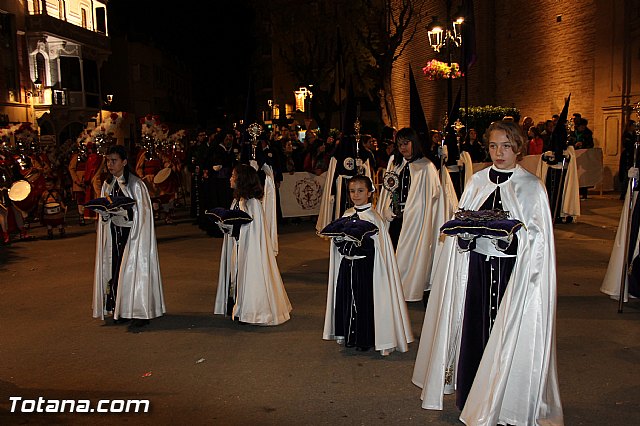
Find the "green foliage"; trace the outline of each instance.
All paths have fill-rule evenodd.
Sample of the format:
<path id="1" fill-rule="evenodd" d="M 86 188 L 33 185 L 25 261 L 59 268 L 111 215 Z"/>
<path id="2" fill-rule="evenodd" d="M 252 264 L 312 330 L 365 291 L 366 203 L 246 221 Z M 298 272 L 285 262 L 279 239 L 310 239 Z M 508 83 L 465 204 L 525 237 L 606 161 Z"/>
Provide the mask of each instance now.
<path id="1" fill-rule="evenodd" d="M 469 107 L 469 113 L 468 128 L 474 128 L 477 132 L 480 139 L 483 136 L 485 131 L 492 122 L 503 119 L 506 116 L 512 116 L 517 123 L 520 119 L 521 113 L 516 107 L 488 106 L 481 106 Z M 459 112 L 460 116 L 460 120 L 464 123 L 466 122 L 466 113 L 465 108 L 460 108 Z"/>

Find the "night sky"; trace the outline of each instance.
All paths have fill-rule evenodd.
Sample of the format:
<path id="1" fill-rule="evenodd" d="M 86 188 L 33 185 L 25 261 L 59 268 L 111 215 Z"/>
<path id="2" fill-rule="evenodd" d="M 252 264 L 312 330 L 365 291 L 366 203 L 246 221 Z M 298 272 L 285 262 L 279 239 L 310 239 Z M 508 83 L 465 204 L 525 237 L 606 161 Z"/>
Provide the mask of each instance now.
<path id="1" fill-rule="evenodd" d="M 192 1 L 180 3 L 173 3 L 171 8 L 162 7 L 168 3 L 149 0 L 110 0 L 108 4 L 109 12 L 109 29 L 112 36 L 127 34 L 131 40 L 145 41 L 179 57 L 191 68 L 194 81 L 194 98 L 198 109 L 206 116 L 220 115 L 223 111 L 240 114 L 248 88 L 251 67 L 250 58 L 254 51 L 253 15 L 246 0 L 220 1 Z M 183 9 L 177 8 L 181 4 L 185 5 Z M 202 122 L 204 117 L 199 117 L 198 121 Z"/>

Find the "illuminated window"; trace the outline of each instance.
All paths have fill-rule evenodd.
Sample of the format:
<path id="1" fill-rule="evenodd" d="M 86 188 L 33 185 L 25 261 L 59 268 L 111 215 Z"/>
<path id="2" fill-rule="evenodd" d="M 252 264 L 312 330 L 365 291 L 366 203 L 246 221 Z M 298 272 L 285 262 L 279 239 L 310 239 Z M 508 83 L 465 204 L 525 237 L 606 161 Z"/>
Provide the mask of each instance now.
<path id="1" fill-rule="evenodd" d="M 42 85 L 46 87 L 46 71 L 45 58 L 43 54 L 41 53 L 37 53 L 36 56 L 36 69 L 37 73 L 36 75 L 36 79 L 39 79 Z"/>
<path id="2" fill-rule="evenodd" d="M 66 12 L 66 5 L 64 0 L 59 0 L 58 3 L 58 5 L 59 19 L 64 20 L 66 20 L 65 16 Z"/>
<path id="3" fill-rule="evenodd" d="M 296 110 L 301 112 L 305 112 L 305 92 L 304 92 L 300 90 L 294 92 L 295 94 L 296 106 Z"/>
<path id="4" fill-rule="evenodd" d="M 296 110 L 301 112 L 305 112 L 305 105 L 307 97 L 311 100 L 312 96 L 313 98 L 313 93 L 306 87 L 300 87 L 299 90 L 294 91 L 296 102 Z"/>
<path id="5" fill-rule="evenodd" d="M 293 115 L 293 108 L 294 106 L 290 104 L 285 104 L 285 114 L 286 116 L 290 116 Z"/>
<path id="6" fill-rule="evenodd" d="M 96 19 L 95 24 L 95 28 L 97 32 L 104 34 L 106 34 L 106 9 L 103 7 L 98 7 L 96 8 L 95 9 L 95 17 Z"/>
<path id="7" fill-rule="evenodd" d="M 82 8 L 81 9 L 81 24 L 83 28 L 88 28 L 87 16 L 87 12 L 86 9 Z"/>

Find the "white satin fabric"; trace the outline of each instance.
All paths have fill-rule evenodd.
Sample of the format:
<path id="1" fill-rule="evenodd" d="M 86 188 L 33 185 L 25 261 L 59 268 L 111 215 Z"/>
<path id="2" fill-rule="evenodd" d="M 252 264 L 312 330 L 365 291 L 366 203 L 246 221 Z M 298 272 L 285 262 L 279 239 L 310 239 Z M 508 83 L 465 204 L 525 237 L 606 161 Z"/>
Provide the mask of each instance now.
<path id="1" fill-rule="evenodd" d="M 114 314 L 114 318 L 150 319 L 162 316 L 166 311 L 163 295 L 162 283 L 151 202 L 147 188 L 137 176 L 130 174 L 128 185 L 120 185 L 115 178 L 111 184 L 104 182 L 101 192 L 101 197 L 105 197 L 111 193 L 113 185 L 118 184 L 124 195 L 137 201 L 133 208 L 133 220 L 129 221 L 121 216 L 113 216 L 106 222 L 99 218 L 97 231 L 93 301 L 93 317 L 104 319 L 104 301 L 107 284 L 111 278 L 112 248 L 110 225 L 112 221 L 119 226 L 131 227 L 130 232 L 124 251 L 118 281 L 118 289 Z"/>
<path id="2" fill-rule="evenodd" d="M 233 293 L 237 292 L 236 302 L 231 316 L 242 322 L 260 325 L 279 325 L 290 319 L 289 313 L 292 308 L 282 281 L 266 225 L 262 202 L 254 198 L 247 200 L 239 200 L 239 207 L 253 218 L 252 222 L 241 226 L 239 240 L 225 232 L 222 248 L 217 292 L 213 314 L 225 314 L 230 287 Z M 233 201 L 232 209 L 238 201 Z"/>
<path id="3" fill-rule="evenodd" d="M 507 181 L 499 185 L 503 208 L 511 213 L 512 217 L 522 221 L 525 226 L 518 231 L 518 244 L 517 259 L 471 389 L 459 419 L 468 425 L 562 425 L 563 421 L 556 367 L 555 340 L 556 274 L 554 236 L 547 194 L 540 180 L 517 165 L 512 177 Z M 468 275 L 469 253 L 457 251 L 456 238 L 448 237 L 439 246 L 433 276 L 433 285 L 424 320 L 412 381 L 421 389 L 422 408 L 442 410 L 445 390 L 445 369 L 452 364 L 455 373 L 459 348 Z M 461 208 L 477 210 L 497 186 L 488 178 L 489 168 L 474 174 L 460 201 Z"/>
<path id="4" fill-rule="evenodd" d="M 454 185 L 451 179 L 449 171 L 446 167 L 441 167 L 440 171 L 440 175 L 441 183 L 445 197 L 445 218 L 451 217 L 458 209 L 458 200 Z M 465 165 L 465 172 L 467 169 Z M 469 154 L 463 151 L 464 153 Z M 465 183 L 466 186 L 466 180 Z"/>
<path id="5" fill-rule="evenodd" d="M 469 152 L 465 151 L 461 151 L 460 156 L 461 160 L 463 164 L 464 172 L 464 181 L 465 187 L 467 183 L 468 183 L 472 176 L 474 172 L 473 171 L 473 162 Z"/>
<path id="6" fill-rule="evenodd" d="M 634 205 L 637 201 L 637 192 L 631 190 L 631 181 L 629 183 L 614 243 L 607 270 L 601 286 L 600 291 L 610 296 L 614 299 L 619 300 L 620 292 L 620 287 L 624 273 L 625 253 L 625 246 L 627 243 L 627 236 L 629 225 L 629 221 L 631 194 L 634 196 Z M 633 248 L 633 258 L 638 257 L 640 250 L 640 237 Z M 627 277 L 625 285 L 624 301 L 628 302 L 628 289 L 629 285 Z"/>
<path id="7" fill-rule="evenodd" d="M 406 301 L 422 301 L 424 291 L 431 287 L 430 279 L 435 250 L 440 232 L 440 227 L 444 223 L 446 212 L 450 209 L 435 166 L 426 157 L 407 163 L 404 159 L 400 165 L 395 165 L 391 156 L 387 170 L 400 174 L 402 168 L 408 165 L 411 177 L 410 187 L 405 207 L 403 223 L 396 250 L 396 256 Z M 376 208 L 383 217 L 390 217 L 391 203 L 391 193 L 383 187 Z"/>
<path id="8" fill-rule="evenodd" d="M 274 254 L 276 257 L 278 255 L 279 247 L 277 220 L 276 197 L 276 190 L 273 169 L 268 164 L 263 164 L 262 168 L 266 175 L 264 189 L 264 195 L 262 202 L 265 214 L 265 220 L 272 245 Z"/>
<path id="9" fill-rule="evenodd" d="M 579 186 L 579 178 L 577 168 L 577 157 L 573 146 L 568 146 L 565 153 L 570 157 L 565 174 L 565 180 L 564 184 L 562 205 L 560 209 L 560 216 L 563 217 L 571 216 L 577 218 L 581 214 L 580 209 Z M 546 162 L 541 159 L 540 161 L 541 167 L 539 168 L 540 172 L 538 176 L 542 182 L 546 182 L 546 177 L 549 166 Z M 557 167 L 561 167 L 563 163 L 559 162 Z"/>
<path id="10" fill-rule="evenodd" d="M 370 238 L 374 240 L 375 252 L 373 279 L 375 349 L 385 355 L 395 350 L 405 353 L 413 339 L 409 317 L 404 297 L 395 255 L 385 222 L 376 211 L 371 208 L 363 212 L 358 212 L 358 217 L 362 220 L 366 220 L 376 225 L 380 231 Z M 335 290 L 341 261 L 343 257 L 332 240 L 330 252 L 330 259 L 327 300 L 323 336 L 324 340 L 335 340 Z M 349 216 L 355 214 L 355 209 L 351 208 L 346 211 L 344 216 Z"/>
<path id="11" fill-rule="evenodd" d="M 326 174 L 326 178 L 323 190 L 316 227 L 318 233 L 327 225 L 340 217 L 340 202 L 343 191 L 347 191 L 347 188 L 343 188 L 342 184 L 344 175 L 338 175 L 337 177 L 335 173 L 337 164 L 335 157 L 331 157 L 328 169 Z M 363 164 L 366 176 L 372 179 L 371 172 L 371 168 L 367 159 Z M 331 194 L 333 183 L 336 178 L 336 184 L 335 195 Z"/>

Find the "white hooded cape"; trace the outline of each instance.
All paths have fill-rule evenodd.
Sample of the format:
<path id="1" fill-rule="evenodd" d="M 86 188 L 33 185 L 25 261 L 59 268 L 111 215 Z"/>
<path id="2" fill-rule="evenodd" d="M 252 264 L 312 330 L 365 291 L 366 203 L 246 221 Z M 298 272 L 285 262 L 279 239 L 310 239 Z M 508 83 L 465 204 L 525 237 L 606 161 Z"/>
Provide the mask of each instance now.
<path id="1" fill-rule="evenodd" d="M 393 162 L 393 155 L 389 161 L 387 170 L 400 174 L 402 168 L 408 164 L 411 176 L 411 182 L 405 207 L 403 223 L 397 246 L 396 255 L 406 301 L 422 301 L 424 291 L 429 288 L 432 265 L 441 227 L 445 220 L 446 213 L 450 207 L 441 184 L 437 169 L 428 159 L 422 158 L 409 163 L 404 160 L 397 167 Z M 391 203 L 391 192 L 383 187 L 376 208 L 381 215 L 386 219 L 390 217 Z"/>
<path id="2" fill-rule="evenodd" d="M 242 322 L 261 325 L 279 325 L 290 319 L 289 313 L 292 309 L 278 268 L 266 225 L 261 201 L 253 198 L 239 201 L 239 207 L 253 218 L 252 222 L 241 226 L 238 241 L 232 236 L 225 232 L 222 248 L 217 292 L 213 314 L 225 314 L 230 288 L 237 293 L 236 302 L 231 316 Z"/>
<path id="3" fill-rule="evenodd" d="M 166 311 L 163 296 L 162 283 L 151 202 L 147 187 L 137 176 L 130 174 L 127 185 L 120 186 L 124 195 L 137 201 L 133 208 L 133 220 L 122 223 L 131 229 L 124 251 L 118 282 L 118 287 L 114 318 L 150 319 L 162 316 Z M 107 283 L 111 279 L 112 251 L 110 224 L 113 219 L 103 221 L 98 219 L 93 300 L 93 317 L 104 319 L 104 299 Z M 101 192 L 101 197 L 107 196 L 118 181 L 113 179 L 112 185 L 104 181 Z"/>
<path id="4" fill-rule="evenodd" d="M 266 175 L 264 189 L 264 196 L 262 201 L 265 214 L 265 219 L 273 249 L 274 255 L 277 256 L 279 249 L 279 245 L 277 221 L 276 196 L 276 190 L 273 170 L 270 165 L 264 164 L 262 167 Z"/>
<path id="5" fill-rule="evenodd" d="M 466 186 L 473 174 L 473 162 L 471 157 L 468 151 L 461 151 L 460 156 L 463 164 L 464 172 L 464 186 Z"/>
<path id="6" fill-rule="evenodd" d="M 358 212 L 358 217 L 362 220 L 366 220 L 376 225 L 379 229 L 378 234 L 371 237 L 374 241 L 375 253 L 373 277 L 375 350 L 381 351 L 385 355 L 394 350 L 406 352 L 413 339 L 409 317 L 404 297 L 398 269 L 392 244 L 384 221 L 376 211 L 371 208 L 363 212 Z M 328 340 L 335 340 L 335 291 L 342 255 L 332 241 L 331 245 L 327 301 L 324 326 L 323 339 Z M 344 216 L 349 216 L 355 214 L 355 209 L 351 208 L 346 211 Z"/>
<path id="7" fill-rule="evenodd" d="M 571 216 L 577 218 L 580 214 L 579 181 L 577 166 L 577 157 L 573 146 L 569 146 L 565 154 L 569 156 L 570 160 L 566 166 L 563 193 L 562 205 L 560 208 L 560 216 L 563 217 Z M 539 177 L 542 182 L 546 182 L 546 177 L 549 166 L 546 162 L 540 160 Z M 561 162 L 555 167 L 562 167 Z"/>
<path id="8" fill-rule="evenodd" d="M 620 287 L 623 276 L 625 249 L 627 242 L 627 236 L 629 225 L 629 220 L 631 193 L 635 197 L 634 206 L 637 201 L 637 192 L 631 189 L 631 181 L 629 183 L 623 207 L 613 247 L 608 266 L 600 291 L 610 296 L 614 299 L 619 300 L 620 291 Z M 640 238 L 638 238 L 633 249 L 633 259 L 639 255 L 640 247 Z M 625 288 L 624 301 L 628 301 L 628 286 L 629 288 L 628 278 L 626 278 Z"/>
<path id="9" fill-rule="evenodd" d="M 522 221 L 525 226 L 518 231 L 518 244 L 517 259 L 471 389 L 460 418 L 467 425 L 494 425 L 498 424 L 529 425 L 563 425 L 563 419 L 556 368 L 555 349 L 556 276 L 554 238 L 548 198 L 544 186 L 536 177 L 517 165 L 512 177 L 500 185 L 503 208 L 511 213 L 511 217 Z M 457 251 L 456 237 L 446 237 L 439 247 L 433 277 L 433 285 L 426 312 L 412 382 L 422 388 L 422 408 L 442 410 L 445 390 L 445 369 L 452 365 L 455 373 L 461 334 L 470 253 Z M 489 168 L 474 174 L 460 201 L 460 208 L 477 210 L 497 186 L 488 179 Z"/>
<path id="10" fill-rule="evenodd" d="M 277 221 L 276 196 L 276 189 L 273 169 L 269 164 L 264 163 L 261 168 L 265 172 L 264 195 L 262 201 L 263 207 L 265 214 L 265 220 L 275 256 L 278 256 L 279 245 Z M 257 171 L 259 166 L 256 160 L 251 160 L 250 164 Z"/>
<path id="11" fill-rule="evenodd" d="M 458 200 L 454 185 L 451 179 L 449 171 L 446 167 L 441 167 L 440 172 L 441 185 L 445 196 L 445 204 L 446 208 L 444 217 L 446 218 L 450 217 L 457 211 L 458 207 Z M 465 166 L 465 173 L 467 169 Z M 464 153 L 469 154 L 463 151 Z M 466 180 L 465 183 L 466 186 Z"/>

